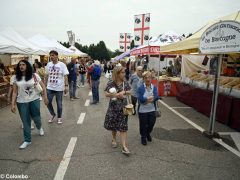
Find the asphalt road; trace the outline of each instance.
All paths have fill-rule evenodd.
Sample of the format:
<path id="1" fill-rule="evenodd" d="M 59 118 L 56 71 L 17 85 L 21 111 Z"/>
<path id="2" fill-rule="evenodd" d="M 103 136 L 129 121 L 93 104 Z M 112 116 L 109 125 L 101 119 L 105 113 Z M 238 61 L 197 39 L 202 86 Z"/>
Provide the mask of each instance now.
<path id="1" fill-rule="evenodd" d="M 140 142 L 138 119 L 137 115 L 129 117 L 129 121 L 128 142 L 131 155 L 128 157 L 122 154 L 120 145 L 117 149 L 112 149 L 111 144 L 111 133 L 107 131 L 103 128 L 104 119 L 108 104 L 108 99 L 104 97 L 103 90 L 107 81 L 104 77 L 102 77 L 100 87 L 100 104 L 85 106 L 86 100 L 90 99 L 88 87 L 78 88 L 78 94 L 81 98 L 77 100 L 70 101 L 69 97 L 64 97 L 63 110 L 64 123 L 61 125 L 55 124 L 48 124 L 48 109 L 42 104 L 41 108 L 43 125 L 46 134 L 42 137 L 38 135 L 36 129 L 32 131 L 32 143 L 26 150 L 18 150 L 23 138 L 19 114 L 12 114 L 9 106 L 0 110 L 0 178 L 6 179 L 6 175 L 25 175 L 28 179 L 39 180 L 61 179 L 62 176 L 65 180 L 89 179 L 107 179 L 111 180 L 116 179 L 140 179 L 144 180 L 151 179 L 183 179 L 240 180 L 240 158 L 214 141 L 203 136 L 200 131 L 195 128 L 170 110 L 165 106 L 161 104 L 162 117 L 157 120 L 153 133 L 153 141 L 146 146 L 142 146 Z M 183 104 L 179 102 L 174 98 L 163 98 L 163 102 L 203 128 L 208 129 L 208 118 Z M 235 131 L 223 125 L 217 123 L 216 126 L 217 131 L 224 132 L 231 132 L 235 133 Z M 226 136 L 222 141 L 236 149 L 237 148 L 234 142 L 230 137 Z"/>

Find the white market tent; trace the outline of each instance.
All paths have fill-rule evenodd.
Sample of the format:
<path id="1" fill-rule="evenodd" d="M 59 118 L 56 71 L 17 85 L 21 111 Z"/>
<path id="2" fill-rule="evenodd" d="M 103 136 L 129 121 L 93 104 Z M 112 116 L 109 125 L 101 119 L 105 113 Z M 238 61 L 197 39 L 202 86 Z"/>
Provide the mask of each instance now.
<path id="1" fill-rule="evenodd" d="M 71 55 L 73 52 L 65 47 L 63 46 L 55 40 L 54 39 L 50 39 L 41 34 L 36 34 L 38 35 L 35 35 L 29 38 L 28 40 L 32 43 L 38 46 L 47 50 L 48 51 L 55 50 L 61 55 Z"/>
<path id="2" fill-rule="evenodd" d="M 23 54 L 27 54 L 27 51 L 24 51 L 24 50 L 26 47 L 22 45 L 10 40 L 10 39 L 5 38 L 5 37 L 0 35 L 0 53 L 2 54 L 7 53 L 12 54 L 16 53 Z"/>
<path id="3" fill-rule="evenodd" d="M 149 41 L 148 45 L 144 45 L 140 46 L 135 49 L 131 51 L 131 55 L 150 55 L 159 55 L 160 51 L 160 49 L 162 46 L 170 44 L 176 42 L 181 41 L 181 36 L 180 36 L 176 33 L 172 31 L 168 31 L 170 32 L 167 32 L 158 36 L 159 37 L 154 37 L 150 40 Z"/>
<path id="4" fill-rule="evenodd" d="M 79 50 L 74 46 L 69 47 L 69 48 L 72 52 L 73 50 L 74 55 L 81 57 L 86 57 L 89 55 L 85 53 L 84 53 Z"/>
<path id="5" fill-rule="evenodd" d="M 27 54 L 41 55 L 45 55 L 48 53 L 44 50 L 46 49 L 39 48 L 41 47 L 36 46 L 30 42 L 26 39 L 11 28 L 8 28 L 0 32 L 0 35 L 6 39 L 8 39 L 8 43 L 11 43 L 6 45 L 14 46 L 18 48 L 20 48 L 27 52 Z M 1 41 L 0 42 L 1 45 L 4 42 L 6 43 L 6 41 Z"/>

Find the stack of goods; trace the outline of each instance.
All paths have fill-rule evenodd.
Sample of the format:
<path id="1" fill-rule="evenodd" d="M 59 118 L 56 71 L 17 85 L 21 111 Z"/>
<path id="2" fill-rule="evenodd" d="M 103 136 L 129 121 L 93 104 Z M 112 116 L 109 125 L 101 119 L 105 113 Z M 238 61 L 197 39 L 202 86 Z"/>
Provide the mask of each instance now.
<path id="1" fill-rule="evenodd" d="M 203 89 L 207 89 L 208 87 L 209 82 L 214 78 L 212 75 L 206 75 L 202 73 L 195 73 L 191 74 L 188 78 L 189 78 L 189 84 L 191 84 L 195 87 L 197 87 Z"/>
<path id="2" fill-rule="evenodd" d="M 240 90 L 238 89 L 240 86 L 240 78 L 232 77 L 226 77 L 222 76 L 220 77 L 219 86 L 219 93 L 236 97 L 240 97 Z M 209 86 L 209 90 L 213 90 L 214 88 L 214 80 L 210 82 Z"/>
<path id="3" fill-rule="evenodd" d="M 233 85 L 231 90 L 230 95 L 231 96 L 235 97 L 240 98 L 240 78 L 237 79 L 239 80 L 234 80 L 236 81 L 232 82 Z"/>

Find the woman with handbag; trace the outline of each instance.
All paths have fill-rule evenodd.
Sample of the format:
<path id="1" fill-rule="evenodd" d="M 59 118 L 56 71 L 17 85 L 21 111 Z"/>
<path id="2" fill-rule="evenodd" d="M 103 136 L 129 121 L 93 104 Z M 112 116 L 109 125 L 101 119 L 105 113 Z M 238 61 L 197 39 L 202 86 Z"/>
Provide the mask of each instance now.
<path id="1" fill-rule="evenodd" d="M 130 95 L 130 91 L 131 89 L 127 81 L 124 80 L 125 74 L 125 68 L 121 66 L 117 66 L 113 69 L 112 76 L 112 80 L 109 81 L 105 89 L 105 95 L 110 98 L 109 106 L 106 115 L 104 125 L 105 129 L 112 131 L 112 147 L 116 149 L 117 145 L 116 137 L 118 130 L 120 133 L 121 140 L 122 146 L 122 153 L 126 155 L 130 155 L 130 151 L 128 150 L 126 141 L 127 137 L 128 123 L 128 115 L 123 114 L 123 108 L 125 107 L 126 103 L 126 95 Z"/>
<path id="2" fill-rule="evenodd" d="M 32 118 L 36 126 L 39 131 L 39 135 L 41 136 L 45 135 L 42 127 L 40 111 L 40 105 L 39 94 L 42 89 L 45 105 L 49 104 L 48 103 L 48 100 L 46 95 L 46 91 L 45 87 L 38 74 L 34 73 L 32 73 L 32 68 L 29 62 L 25 60 L 21 60 L 17 65 L 16 70 L 16 74 L 13 86 L 12 105 L 11 110 L 14 114 L 16 111 L 16 104 L 23 124 L 24 141 L 23 144 L 18 148 L 23 149 L 24 149 L 29 145 L 31 144 L 31 118 Z"/>
<path id="3" fill-rule="evenodd" d="M 147 71 L 142 74 L 143 80 L 144 81 L 138 88 L 137 94 L 138 98 L 139 105 L 138 109 L 139 119 L 140 132 L 141 138 L 141 142 L 143 145 L 147 145 L 147 139 L 150 143 L 152 140 L 151 133 L 153 129 L 154 125 L 156 121 L 156 117 L 155 113 L 156 109 L 156 102 L 159 98 L 157 90 L 157 87 L 155 86 L 151 83 L 152 79 L 152 75 L 151 72 Z"/>

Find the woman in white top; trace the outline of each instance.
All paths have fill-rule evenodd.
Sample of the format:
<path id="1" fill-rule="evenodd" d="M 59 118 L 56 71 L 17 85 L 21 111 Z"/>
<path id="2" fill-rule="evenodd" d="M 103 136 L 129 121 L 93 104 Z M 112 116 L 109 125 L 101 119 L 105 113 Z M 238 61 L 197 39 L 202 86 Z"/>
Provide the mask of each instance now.
<path id="1" fill-rule="evenodd" d="M 41 86 L 43 90 L 44 103 L 47 105 L 48 104 L 48 100 L 46 95 L 46 91 L 45 87 L 38 74 L 33 73 L 32 68 L 29 62 L 25 60 L 21 60 L 17 65 L 16 70 L 16 76 L 14 81 L 13 86 L 12 105 L 11 110 L 14 114 L 16 111 L 16 104 L 24 127 L 23 130 L 24 136 L 24 140 L 23 144 L 18 148 L 23 149 L 24 149 L 29 145 L 31 144 L 31 118 L 32 118 L 38 130 L 40 135 L 43 136 L 44 132 L 42 126 L 40 112 L 40 106 L 39 93 L 35 87 L 38 82 Z"/>

